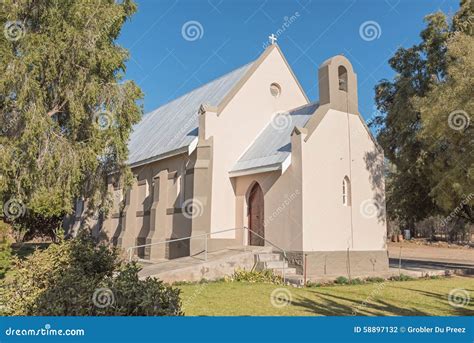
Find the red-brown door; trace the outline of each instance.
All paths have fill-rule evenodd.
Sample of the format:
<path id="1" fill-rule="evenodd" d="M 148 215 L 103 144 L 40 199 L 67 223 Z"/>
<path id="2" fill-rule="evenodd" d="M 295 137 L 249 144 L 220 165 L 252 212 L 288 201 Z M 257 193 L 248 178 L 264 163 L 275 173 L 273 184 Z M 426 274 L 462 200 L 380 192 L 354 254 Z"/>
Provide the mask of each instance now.
<path id="1" fill-rule="evenodd" d="M 249 209 L 248 214 L 249 218 L 249 227 L 251 231 L 249 231 L 249 245 L 258 246 L 264 246 L 264 199 L 262 190 L 257 182 L 250 191 L 249 198 Z"/>

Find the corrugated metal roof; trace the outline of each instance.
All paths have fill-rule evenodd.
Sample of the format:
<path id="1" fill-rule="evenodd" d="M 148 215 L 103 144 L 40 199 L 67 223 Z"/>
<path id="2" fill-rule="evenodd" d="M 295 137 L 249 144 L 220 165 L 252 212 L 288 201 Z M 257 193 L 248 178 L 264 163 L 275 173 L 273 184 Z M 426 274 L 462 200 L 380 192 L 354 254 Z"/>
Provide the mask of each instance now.
<path id="1" fill-rule="evenodd" d="M 217 107 L 224 98 L 242 78 L 251 66 L 252 62 L 198 88 L 170 102 L 143 116 L 142 120 L 138 124 L 134 126 L 129 143 L 129 155 L 128 164 L 135 165 L 148 160 L 157 159 L 174 151 L 179 151 L 187 148 L 198 135 L 198 112 L 200 105 L 205 104 Z"/>
<path id="2" fill-rule="evenodd" d="M 242 171 L 256 168 L 281 165 L 291 153 L 291 133 L 295 126 L 304 127 L 307 122 L 318 107 L 319 103 L 312 103 L 293 109 L 285 113 L 281 113 L 273 117 L 272 121 L 268 124 L 234 166 L 230 172 Z"/>

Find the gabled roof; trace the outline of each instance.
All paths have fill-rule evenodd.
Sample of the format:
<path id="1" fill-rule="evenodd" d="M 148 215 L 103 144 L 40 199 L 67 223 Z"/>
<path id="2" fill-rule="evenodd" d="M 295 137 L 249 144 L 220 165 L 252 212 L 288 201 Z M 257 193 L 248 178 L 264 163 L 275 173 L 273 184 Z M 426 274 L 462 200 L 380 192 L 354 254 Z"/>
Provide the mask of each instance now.
<path id="1" fill-rule="evenodd" d="M 282 163 L 290 156 L 291 150 L 291 133 L 295 126 L 304 127 L 312 115 L 317 110 L 319 103 L 311 103 L 306 105 L 293 109 L 284 114 L 280 114 L 274 117 L 232 168 L 229 174 L 238 174 L 259 168 L 266 168 L 266 170 L 277 170 L 282 168 Z"/>
<path id="2" fill-rule="evenodd" d="M 226 96 L 244 76 L 254 62 L 252 62 L 237 69 L 186 94 L 145 115 L 139 123 L 135 125 L 129 143 L 129 158 L 127 162 L 131 167 L 151 162 L 170 155 L 187 151 L 189 145 L 198 137 L 198 110 L 202 104 L 213 106 L 218 106 Z"/>

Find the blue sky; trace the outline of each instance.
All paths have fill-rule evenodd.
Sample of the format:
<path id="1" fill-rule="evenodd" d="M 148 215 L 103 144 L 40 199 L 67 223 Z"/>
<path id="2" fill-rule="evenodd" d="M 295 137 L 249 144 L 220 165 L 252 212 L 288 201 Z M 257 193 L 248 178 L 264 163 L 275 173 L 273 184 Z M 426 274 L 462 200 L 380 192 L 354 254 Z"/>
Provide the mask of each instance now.
<path id="1" fill-rule="evenodd" d="M 418 0 L 332 0 L 261 0 L 138 0 L 138 12 L 125 26 L 118 42 L 130 51 L 125 80 L 133 79 L 142 89 L 145 95 L 144 102 L 145 113 L 199 86 L 257 58 L 263 51 L 269 35 L 280 29 L 278 43 L 310 99 L 318 100 L 317 75 L 318 66 L 329 57 L 342 53 L 351 61 L 358 75 L 359 95 L 359 110 L 367 121 L 374 115 L 374 86 L 381 79 L 394 77 L 387 61 L 399 46 L 407 47 L 419 42 L 419 33 L 424 27 L 423 19 L 425 15 L 440 10 L 451 15 L 459 8 L 459 1 L 437 0 L 426 1 Z M 187 24 L 189 31 L 182 29 Z M 367 26 L 367 32 L 360 29 Z"/>

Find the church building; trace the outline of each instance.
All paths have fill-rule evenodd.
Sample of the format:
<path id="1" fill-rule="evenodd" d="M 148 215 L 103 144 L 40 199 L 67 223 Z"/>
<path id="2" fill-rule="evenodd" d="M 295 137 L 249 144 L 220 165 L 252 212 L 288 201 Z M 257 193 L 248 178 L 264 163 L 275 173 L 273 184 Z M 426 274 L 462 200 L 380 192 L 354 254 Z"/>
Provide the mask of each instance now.
<path id="1" fill-rule="evenodd" d="M 129 164 L 134 176 L 133 183 L 122 198 L 123 190 L 111 180 L 109 188 L 115 195 L 114 207 L 102 224 L 101 234 L 123 248 L 145 245 L 133 250 L 133 254 L 142 259 L 157 260 L 170 259 L 239 246 L 270 246 L 285 252 L 292 266 L 300 266 L 305 263 L 308 275 L 344 275 L 348 267 L 356 274 L 388 271 L 383 164 L 383 152 L 366 125 L 358 109 L 357 78 L 349 59 L 341 55 L 328 58 L 317 70 L 310 70 L 319 86 L 319 100 L 310 101 L 277 44 L 272 44 L 255 60 L 168 103 L 145 115 L 134 128 L 129 144 Z M 153 243 L 180 238 L 184 240 L 158 244 Z"/>

